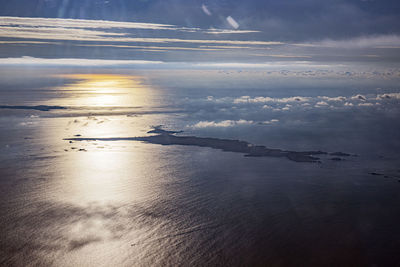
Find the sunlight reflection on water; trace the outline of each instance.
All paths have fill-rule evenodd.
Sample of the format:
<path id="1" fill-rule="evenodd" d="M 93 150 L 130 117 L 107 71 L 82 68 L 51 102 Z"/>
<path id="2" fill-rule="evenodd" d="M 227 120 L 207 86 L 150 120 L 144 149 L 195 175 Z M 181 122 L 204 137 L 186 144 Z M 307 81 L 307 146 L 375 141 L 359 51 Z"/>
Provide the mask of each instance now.
<path id="1" fill-rule="evenodd" d="M 304 164 L 277 158 L 254 158 L 204 147 L 182 146 L 163 146 L 132 141 L 104 141 L 70 142 L 62 139 L 76 136 L 89 137 L 122 137 L 145 136 L 152 125 L 164 124 L 171 130 L 186 130 L 184 134 L 244 140 L 279 148 L 308 149 L 332 148 L 347 151 L 354 145 L 353 135 L 360 138 L 358 129 L 354 125 L 352 110 L 344 110 L 339 121 L 328 116 L 331 112 L 315 109 L 315 114 L 324 122 L 317 125 L 314 117 L 304 125 L 300 123 L 288 128 L 292 118 L 305 118 L 301 112 L 282 112 L 285 116 L 277 124 L 261 125 L 248 125 L 197 129 L 185 127 L 201 120 L 240 119 L 250 105 L 240 106 L 236 114 L 222 102 L 223 111 L 206 98 L 213 94 L 218 99 L 228 95 L 273 96 L 274 92 L 270 90 L 251 91 L 247 86 L 234 92 L 229 88 L 222 89 L 208 80 L 207 85 L 200 90 L 189 75 L 180 74 L 182 79 L 169 78 L 163 91 L 145 83 L 144 78 L 136 75 L 62 75 L 64 84 L 45 88 L 54 92 L 38 98 L 37 104 L 60 105 L 76 108 L 54 111 L 4 110 L 0 119 L 1 137 L 7 136 L 0 140 L 1 179 L 0 226 L 0 265 L 35 266 L 146 266 L 275 265 L 279 266 L 326 265 L 333 263 L 353 262 L 353 266 L 363 266 L 367 257 L 377 250 L 379 255 L 396 255 L 395 242 L 387 248 L 386 240 L 398 234 L 394 212 L 399 199 L 397 180 L 368 175 L 369 168 L 395 169 L 397 159 L 369 159 L 363 155 L 338 162 L 332 160 L 325 164 Z M 114 108 L 168 104 L 176 108 L 182 108 L 175 103 L 185 103 L 185 114 L 165 113 L 135 113 L 135 109 L 116 114 L 109 113 Z M 269 116 L 273 111 L 259 108 L 247 116 Z M 185 80 L 191 89 L 164 89 Z M 389 128 L 373 124 L 380 139 Z M 294 93 L 277 88 L 275 92 L 289 98 Z M 365 140 L 360 146 L 371 152 L 374 157 L 376 153 Z M 32 103 L 13 99 L 12 103 L 28 105 Z M 197 81 L 204 79 L 204 73 L 196 73 Z M 340 129 L 335 134 L 330 128 Z M 343 131 L 352 134 L 343 137 Z"/>
<path id="2" fill-rule="evenodd" d="M 127 106 L 131 107 L 136 106 L 144 106 L 147 102 L 150 89 L 148 86 L 144 85 L 140 76 L 128 75 L 106 74 L 65 74 L 63 75 L 56 75 L 55 77 L 66 79 L 68 82 L 63 86 L 54 88 L 58 94 L 63 95 L 63 96 L 55 101 L 51 99 L 51 104 L 55 104 L 63 106 L 100 106 L 104 107 L 109 106 Z"/>

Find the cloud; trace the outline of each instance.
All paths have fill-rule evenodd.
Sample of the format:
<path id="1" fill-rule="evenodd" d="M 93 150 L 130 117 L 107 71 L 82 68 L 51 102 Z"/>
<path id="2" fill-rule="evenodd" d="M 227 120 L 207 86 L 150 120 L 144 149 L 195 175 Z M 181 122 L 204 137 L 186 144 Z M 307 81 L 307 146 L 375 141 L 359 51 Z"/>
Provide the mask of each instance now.
<path id="1" fill-rule="evenodd" d="M 250 33 L 254 33 L 259 32 L 261 31 L 249 30 L 233 30 L 215 29 L 211 29 L 207 31 L 205 31 L 205 33 L 212 34 L 235 34 Z"/>
<path id="2" fill-rule="evenodd" d="M 100 66 L 123 65 L 159 65 L 165 62 L 159 61 L 133 60 L 111 60 L 93 59 L 71 58 L 51 58 L 53 59 L 29 57 L 26 56 L 18 58 L 0 58 L 0 65 L 49 65 L 72 66 Z"/>
<path id="3" fill-rule="evenodd" d="M 378 94 L 377 98 L 378 100 L 387 99 L 400 99 L 400 93 L 386 93 L 384 94 Z"/>
<path id="4" fill-rule="evenodd" d="M 308 97 L 304 97 L 298 96 L 283 98 L 260 97 L 254 97 L 254 98 L 247 96 L 243 96 L 233 100 L 233 103 L 237 104 L 242 103 L 258 103 L 277 102 L 281 103 L 300 102 L 305 102 L 311 99 Z"/>
<path id="5" fill-rule="evenodd" d="M 10 27 L 0 26 L 0 37 L 5 37 L 31 39 L 61 40 L 84 41 L 92 41 L 111 40 L 117 37 L 125 36 L 125 33 L 118 33 L 101 31 L 84 29 L 78 28 L 70 28 L 48 27 Z"/>
<path id="6" fill-rule="evenodd" d="M 364 36 L 338 40 L 328 39 L 323 40 L 314 42 L 302 43 L 293 43 L 292 45 L 296 46 L 309 47 L 315 47 L 338 48 L 354 49 L 367 48 L 387 48 L 400 47 L 400 35 L 371 35 L 369 36 Z"/>
<path id="7" fill-rule="evenodd" d="M 197 123 L 192 126 L 194 128 L 198 128 L 217 127 L 230 127 L 238 125 L 247 125 L 255 123 L 253 121 L 241 120 L 236 120 L 238 121 L 232 120 L 224 120 L 222 121 L 217 122 L 215 121 L 201 121 Z"/>
<path id="8" fill-rule="evenodd" d="M 258 31 L 250 30 L 245 30 L 237 31 L 218 29 L 205 30 L 198 28 L 191 28 L 179 27 L 168 24 L 142 23 L 132 22 L 124 22 L 100 20 L 87 20 L 77 19 L 43 18 L 11 17 L 0 17 L 0 37 L 7 38 L 36 39 L 73 41 L 119 42 L 150 43 L 172 43 L 195 44 L 250 45 L 274 45 L 281 44 L 283 42 L 254 40 L 221 40 L 172 38 L 164 37 L 146 37 L 146 34 L 140 34 L 144 37 L 133 37 L 133 34 L 126 30 L 134 29 L 139 30 L 154 30 L 159 31 L 163 30 L 176 31 L 220 34 L 227 33 L 252 33 Z"/>
<path id="9" fill-rule="evenodd" d="M 357 100 L 364 101 L 366 100 L 366 97 L 364 95 L 358 94 L 353 96 L 349 99 L 353 100 Z"/>
<path id="10" fill-rule="evenodd" d="M 259 122 L 256 124 L 263 125 L 267 125 L 279 122 L 279 120 L 277 119 L 270 119 L 272 120 Z"/>
<path id="11" fill-rule="evenodd" d="M 263 37 L 281 40 L 314 40 L 328 38 L 335 40 L 352 36 L 357 36 L 363 33 L 370 35 L 377 35 L 387 33 L 400 34 L 399 18 L 396 13 L 398 2 L 394 0 L 376 1 L 371 1 L 367 4 L 360 0 L 335 0 L 328 3 L 318 0 L 297 0 L 289 5 L 284 1 L 262 1 L 258 0 L 238 1 L 228 1 L 224 0 L 208 1 L 168 0 L 114 1 L 85 1 L 85 5 L 79 4 L 78 0 L 41 0 L 39 4 L 33 4 L 31 0 L 16 0 L 12 1 L 2 1 L 1 14 L 21 15 L 35 17 L 43 16 L 56 18 L 69 17 L 78 17 L 91 19 L 102 18 L 106 21 L 121 20 L 129 21 L 133 18 L 141 20 L 164 22 L 169 24 L 151 23 L 155 25 L 144 25 L 145 27 L 170 28 L 191 27 L 195 25 L 202 28 L 229 26 L 226 18 L 230 15 L 242 28 L 249 25 L 265 33 Z M 126 25 L 121 21 L 114 21 L 121 23 L 120 27 L 132 27 L 132 25 Z M 133 25 L 134 30 L 143 25 Z M 22 14 L 21 7 L 25 7 Z M 96 24 L 91 27 L 98 27 Z M 84 23 L 86 27 L 88 23 Z"/>
<path id="12" fill-rule="evenodd" d="M 125 22 L 102 20 L 93 20 L 75 19 L 53 18 L 42 18 L 20 17 L 0 17 L 0 25 L 5 26 L 10 26 L 45 27 L 72 28 L 84 28 L 107 29 L 116 28 L 123 29 L 139 29 L 162 30 L 171 30 L 190 29 L 188 28 L 177 27 L 174 25 L 167 24 L 145 23 L 129 22 Z"/>
<path id="13" fill-rule="evenodd" d="M 190 39 L 170 38 L 132 37 L 126 37 L 124 33 L 117 33 L 102 31 L 85 30 L 81 29 L 64 28 L 24 28 L 0 27 L 0 37 L 28 39 L 64 40 L 67 41 L 85 41 L 108 42 L 123 42 L 146 43 L 174 43 L 197 44 L 213 44 L 248 45 L 279 45 L 284 44 L 281 42 L 272 41 L 234 40 L 223 40 L 201 39 Z"/>
<path id="14" fill-rule="evenodd" d="M 326 101 L 331 101 L 336 102 L 341 101 L 339 102 L 344 101 L 346 100 L 346 97 L 342 96 L 334 97 L 323 96 L 319 96 L 317 97 Z"/>
<path id="15" fill-rule="evenodd" d="M 179 68 L 192 68 L 196 69 L 219 68 L 231 68 L 235 69 L 240 68 L 240 69 L 253 68 L 270 68 L 296 66 L 311 66 L 302 62 L 292 62 L 289 64 L 280 62 L 262 63 L 220 63 L 206 62 L 202 63 L 190 62 L 169 62 L 145 60 L 125 60 L 103 59 L 70 58 L 44 58 L 25 56 L 20 57 L 0 58 L 0 65 L 18 65 L 16 64 L 24 65 L 28 64 L 31 65 L 35 64 L 42 65 L 77 65 L 87 66 L 98 65 L 116 65 L 155 64 Z M 168 50 L 168 47 L 148 46 L 150 47 L 142 46 L 134 46 L 132 47 L 145 49 L 150 48 L 154 50 Z M 285 76 L 291 75 L 291 72 L 285 71 Z M 178 47 L 172 47 L 171 50 L 176 49 L 181 49 Z M 296 72 L 294 73 L 297 78 L 300 75 Z M 93 46 L 84 44 L 81 46 Z M 275 73 L 280 74 L 280 71 Z M 128 44 L 126 48 L 130 47 Z M 103 45 L 107 47 L 109 45 Z"/>
<path id="16" fill-rule="evenodd" d="M 299 43 L 280 38 L 274 39 L 259 29 L 263 28 L 244 27 L 250 24 L 242 17 L 236 15 L 243 21 L 240 30 L 228 25 L 224 16 L 225 29 L 215 28 L 213 24 L 203 28 L 195 27 L 185 27 L 169 24 L 138 22 L 52 18 L 8 17 L 0 17 L 0 37 L 6 46 L 11 46 L 14 55 L 28 54 L 32 56 L 38 56 L 40 52 L 37 48 L 41 40 L 43 45 L 48 45 L 68 46 L 68 49 L 51 49 L 52 53 L 61 57 L 64 52 L 85 55 L 92 57 L 99 55 L 93 51 L 90 56 L 82 46 L 91 46 L 115 48 L 117 55 L 127 54 L 124 50 L 128 48 L 135 49 L 135 54 L 127 55 L 126 59 L 135 59 L 140 51 L 153 52 L 157 53 L 146 53 L 144 57 L 160 57 L 164 60 L 169 60 L 174 57 L 181 61 L 186 59 L 202 61 L 206 58 L 217 62 L 224 58 L 229 57 L 233 63 L 223 63 L 222 67 L 255 68 L 261 68 L 268 67 L 268 62 L 280 61 L 303 62 L 330 62 L 330 66 L 337 65 L 338 57 L 344 60 L 367 61 L 377 61 L 394 60 L 398 57 L 392 47 L 400 47 L 400 35 L 378 35 L 344 39 L 325 39 L 318 41 Z M 189 51 L 210 51 L 201 56 L 197 52 L 195 57 L 188 56 Z M 229 54 L 231 49 L 242 49 L 236 53 Z M 17 47 L 17 42 L 24 42 L 28 45 Z M 159 54 L 164 51 L 174 51 L 174 56 L 169 53 Z M 353 76 L 358 74 L 350 71 L 346 74 Z M 336 48 L 345 48 L 338 52 Z M 140 47 L 148 45 L 152 47 Z M 264 58 L 266 62 L 261 62 Z"/>
<path id="17" fill-rule="evenodd" d="M 0 44 L 58 44 L 60 43 L 53 42 L 37 41 L 28 41 L 25 40 L 21 41 L 0 41 Z"/>
<path id="18" fill-rule="evenodd" d="M 364 95 L 360 94 L 347 96 L 305 96 L 283 97 L 282 98 L 276 97 L 260 96 L 252 97 L 248 96 L 234 97 L 227 97 L 221 98 L 209 97 L 207 101 L 210 102 L 215 103 L 215 105 L 223 105 L 226 110 L 227 105 L 232 105 L 232 110 L 237 110 L 241 112 L 246 112 L 242 110 L 249 112 L 265 112 L 265 114 L 273 114 L 270 112 L 298 111 L 313 108 L 323 108 L 336 109 L 352 107 L 370 107 L 379 106 L 383 107 L 382 101 L 392 101 L 392 102 L 400 100 L 400 93 L 396 92 L 397 93 L 374 94 Z"/>
<path id="19" fill-rule="evenodd" d="M 278 58 L 312 58 L 311 56 L 303 55 L 292 55 L 286 54 L 288 55 L 284 54 L 256 54 L 252 53 L 254 54 L 250 54 L 248 55 L 257 56 L 269 57 Z"/>
<path id="20" fill-rule="evenodd" d="M 315 107 L 326 107 L 330 105 L 326 102 L 324 101 L 320 101 L 316 103 Z"/>
<path id="21" fill-rule="evenodd" d="M 238 120 L 232 120 L 212 121 L 201 121 L 189 127 L 194 128 L 198 128 L 219 127 L 230 127 L 246 125 L 266 125 L 278 122 L 280 120 L 274 119 L 272 119 L 268 121 L 261 121 L 257 122 L 250 120 L 245 120 L 242 119 Z"/>
<path id="22" fill-rule="evenodd" d="M 214 48 L 231 49 L 247 49 L 264 50 L 269 50 L 272 48 L 268 47 L 260 47 L 242 46 L 232 46 L 224 45 L 226 46 L 218 45 L 201 45 L 198 47 Z"/>
<path id="23" fill-rule="evenodd" d="M 358 106 L 372 106 L 375 104 L 371 103 L 359 103 Z"/>
<path id="24" fill-rule="evenodd" d="M 140 49 L 148 51 L 167 50 L 178 50 L 199 51 L 220 51 L 224 48 L 213 47 L 213 46 L 202 47 L 196 48 L 198 47 L 184 47 L 164 46 L 149 46 L 141 45 L 143 46 L 133 45 L 129 45 L 109 44 L 78 44 L 75 46 L 94 47 L 106 47 L 121 48 L 136 49 Z"/>
<path id="25" fill-rule="evenodd" d="M 333 74 L 337 75 L 342 73 L 332 71 L 328 72 L 325 70 L 320 70 L 330 66 L 323 64 L 318 64 L 308 61 L 292 61 L 288 62 L 284 61 L 275 61 L 273 62 L 247 63 L 241 62 L 221 62 L 217 63 L 211 62 L 200 63 L 196 63 L 197 66 L 202 66 L 222 68 L 240 68 L 269 69 L 268 74 L 273 75 L 292 75 L 301 76 L 322 75 Z M 287 70 L 286 68 L 299 68 L 295 70 Z M 277 68 L 285 68 L 284 70 L 277 70 Z M 305 70 L 301 70 L 301 68 L 312 68 Z M 337 66 L 332 64 L 330 67 L 333 68 Z"/>

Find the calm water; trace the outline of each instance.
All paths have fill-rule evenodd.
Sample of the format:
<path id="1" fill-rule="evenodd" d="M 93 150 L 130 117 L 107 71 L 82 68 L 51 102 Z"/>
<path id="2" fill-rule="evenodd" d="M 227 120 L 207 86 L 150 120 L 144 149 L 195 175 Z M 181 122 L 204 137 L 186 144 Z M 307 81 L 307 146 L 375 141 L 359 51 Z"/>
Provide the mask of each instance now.
<path id="1" fill-rule="evenodd" d="M 254 266 L 394 266 L 400 264 L 399 248 L 400 244 L 400 158 L 399 91 L 395 81 L 357 80 L 268 78 L 262 73 L 199 71 L 170 73 L 166 71 L 84 70 L 61 69 L 19 70 L 10 68 L 1 72 L 2 78 L 0 105 L 12 105 L 12 109 L 0 109 L 0 264 L 6 266 Z M 184 130 L 185 134 L 243 140 L 279 149 L 341 151 L 357 155 L 338 162 L 325 156 L 320 163 L 296 163 L 283 158 L 248 158 L 240 154 L 198 147 L 166 146 L 125 141 L 113 142 L 69 142 L 62 139 L 79 135 L 86 137 L 117 137 L 144 136 L 151 127 L 160 123 L 173 130 Z M 66 109 L 48 110 L 16 109 L 15 105 L 26 106 L 45 105 L 66 107 Z"/>

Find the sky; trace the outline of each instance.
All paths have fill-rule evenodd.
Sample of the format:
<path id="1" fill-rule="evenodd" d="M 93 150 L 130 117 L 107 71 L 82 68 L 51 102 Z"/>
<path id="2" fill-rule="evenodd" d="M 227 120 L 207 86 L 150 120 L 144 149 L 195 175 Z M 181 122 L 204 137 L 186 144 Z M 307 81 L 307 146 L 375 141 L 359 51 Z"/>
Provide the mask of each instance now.
<path id="1" fill-rule="evenodd" d="M 295 0 L 287 1 L 267 0 L 231 1 L 165 0 L 19 0 L 10 1 L 0 0 L 0 65 L 33 64 L 52 65 L 67 60 L 69 65 L 123 65 L 156 66 L 165 63 L 204 63 L 245 64 L 268 64 L 272 62 L 307 63 L 315 64 L 364 63 L 387 66 L 396 66 L 400 59 L 400 2 L 393 0 Z"/>

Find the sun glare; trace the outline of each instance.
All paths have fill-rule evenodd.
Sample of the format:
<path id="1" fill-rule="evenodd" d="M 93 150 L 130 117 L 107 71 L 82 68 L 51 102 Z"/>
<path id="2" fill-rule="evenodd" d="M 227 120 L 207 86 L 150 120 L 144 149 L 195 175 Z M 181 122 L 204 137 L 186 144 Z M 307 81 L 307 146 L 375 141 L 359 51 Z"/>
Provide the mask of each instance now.
<path id="1" fill-rule="evenodd" d="M 63 86 L 56 88 L 67 96 L 67 100 L 62 100 L 68 103 L 61 103 L 62 105 L 85 106 L 137 106 L 142 105 L 146 91 L 146 87 L 142 82 L 143 78 L 139 76 L 127 75 L 103 74 L 64 74 L 57 77 L 67 80 L 67 83 Z"/>

